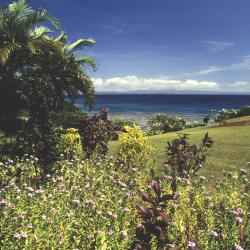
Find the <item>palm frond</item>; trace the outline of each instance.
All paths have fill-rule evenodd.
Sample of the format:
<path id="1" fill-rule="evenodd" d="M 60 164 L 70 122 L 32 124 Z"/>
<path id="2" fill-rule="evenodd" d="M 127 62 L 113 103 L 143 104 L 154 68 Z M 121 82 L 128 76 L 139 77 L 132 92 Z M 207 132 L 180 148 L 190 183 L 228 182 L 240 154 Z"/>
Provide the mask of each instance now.
<path id="1" fill-rule="evenodd" d="M 97 67 L 95 59 L 93 57 L 86 55 L 82 56 L 76 57 L 76 61 L 84 65 L 85 65 L 92 67 L 95 71 L 97 68 Z"/>
<path id="2" fill-rule="evenodd" d="M 28 18 L 29 20 L 31 26 L 32 26 L 39 23 L 47 22 L 51 24 L 55 29 L 60 30 L 61 28 L 60 23 L 57 18 L 52 15 L 47 9 L 43 9 L 41 8 L 32 13 Z"/>
<path id="3" fill-rule="evenodd" d="M 73 43 L 66 46 L 65 48 L 65 52 L 68 53 L 72 53 L 86 46 L 89 46 L 95 44 L 96 41 L 94 39 L 90 38 L 88 39 L 80 39 Z"/>
<path id="4" fill-rule="evenodd" d="M 20 49 L 22 47 L 17 43 L 9 43 L 5 45 L 0 51 L 0 62 L 3 64 L 5 64 L 8 60 L 11 55 L 16 51 Z"/>
<path id="5" fill-rule="evenodd" d="M 42 26 L 37 27 L 37 25 L 34 30 L 30 32 L 30 35 L 35 38 L 38 38 L 50 33 L 52 33 L 52 30 L 46 27 Z"/>
<path id="6" fill-rule="evenodd" d="M 61 42 L 66 43 L 67 39 L 67 35 L 62 31 L 59 36 L 54 39 L 55 42 Z"/>

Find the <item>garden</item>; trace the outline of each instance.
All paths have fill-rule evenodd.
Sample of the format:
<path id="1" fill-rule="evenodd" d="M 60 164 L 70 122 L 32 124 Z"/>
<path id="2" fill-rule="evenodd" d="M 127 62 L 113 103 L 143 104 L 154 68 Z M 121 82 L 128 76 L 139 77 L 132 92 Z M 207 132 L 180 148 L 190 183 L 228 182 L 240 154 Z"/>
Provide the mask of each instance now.
<path id="1" fill-rule="evenodd" d="M 143 131 L 137 124 L 118 120 L 110 121 L 108 108 L 102 108 L 99 114 L 88 115 L 73 105 L 81 93 L 85 97 L 86 105 L 90 110 L 94 104 L 95 93 L 92 81 L 88 73 L 90 69 L 96 70 L 95 60 L 89 55 L 78 55 L 78 51 L 96 43 L 92 38 L 78 40 L 70 43 L 59 22 L 48 10 L 40 8 L 35 10 L 24 0 L 19 0 L 0 8 L 0 179 L 0 249 L 135 249 L 139 250 L 154 249 L 228 249 L 245 250 L 250 248 L 249 197 L 249 174 L 246 169 L 249 159 L 245 148 L 249 149 L 249 123 L 245 123 L 237 140 L 233 137 L 243 116 L 249 122 L 249 107 L 245 106 L 238 110 L 222 110 L 215 114 L 213 120 L 219 124 L 208 126 L 210 116 L 205 116 L 202 122 L 189 122 L 182 118 L 159 114 L 149 120 L 149 131 Z M 225 152 L 226 156 L 242 158 L 236 159 L 239 164 L 229 168 L 229 162 L 219 163 L 217 157 L 224 149 L 222 144 L 226 142 L 229 146 L 236 142 L 240 152 Z M 216 176 L 211 179 L 211 164 Z M 222 134 L 218 133 L 228 125 Z M 240 119 L 235 122 L 232 118 Z"/>

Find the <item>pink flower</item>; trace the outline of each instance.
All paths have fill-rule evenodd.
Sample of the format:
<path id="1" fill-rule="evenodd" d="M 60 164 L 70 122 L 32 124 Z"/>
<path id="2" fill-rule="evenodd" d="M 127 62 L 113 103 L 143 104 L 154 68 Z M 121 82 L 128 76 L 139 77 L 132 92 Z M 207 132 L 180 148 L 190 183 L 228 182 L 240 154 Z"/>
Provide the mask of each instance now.
<path id="1" fill-rule="evenodd" d="M 1 207 L 2 206 L 6 206 L 7 204 L 7 200 L 6 199 L 2 199 L 0 202 Z"/>
<path id="2" fill-rule="evenodd" d="M 240 217 L 239 216 L 235 217 L 236 221 L 240 223 L 244 222 L 242 221 L 244 220 Z"/>
<path id="3" fill-rule="evenodd" d="M 72 199 L 72 203 L 79 206 L 81 203 L 82 202 L 78 199 L 74 199 L 73 201 Z"/>
<path id="4" fill-rule="evenodd" d="M 196 242 L 188 241 L 188 247 L 193 248 L 195 248 L 196 244 L 194 243 Z"/>
<path id="5" fill-rule="evenodd" d="M 114 231 L 111 229 L 109 229 L 108 234 L 109 236 L 113 235 Z"/>
<path id="6" fill-rule="evenodd" d="M 18 216 L 19 219 L 24 219 L 24 215 L 21 213 L 19 213 Z"/>

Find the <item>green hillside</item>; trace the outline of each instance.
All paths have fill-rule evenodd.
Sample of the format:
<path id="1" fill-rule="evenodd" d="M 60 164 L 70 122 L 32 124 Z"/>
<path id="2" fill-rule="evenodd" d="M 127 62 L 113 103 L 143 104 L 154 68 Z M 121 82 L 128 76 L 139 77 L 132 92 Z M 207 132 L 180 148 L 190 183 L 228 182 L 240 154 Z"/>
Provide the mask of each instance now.
<path id="1" fill-rule="evenodd" d="M 227 121 L 225 125 L 217 126 L 200 127 L 191 129 L 187 129 L 179 132 L 190 134 L 190 138 L 193 143 L 198 143 L 207 131 L 214 140 L 214 144 L 213 148 L 209 151 L 208 158 L 206 165 L 201 172 L 208 177 L 216 176 L 220 176 L 223 172 L 223 170 L 229 170 L 235 168 L 247 168 L 247 162 L 250 162 L 250 116 L 248 116 Z M 154 158 L 156 163 L 156 167 L 162 167 L 165 160 L 165 148 L 167 141 L 170 141 L 177 137 L 177 132 L 171 132 L 173 133 L 159 134 L 161 135 L 149 136 L 150 140 L 156 149 L 154 154 Z M 111 152 L 115 152 L 117 147 L 117 142 L 112 142 L 110 146 L 111 148 Z"/>

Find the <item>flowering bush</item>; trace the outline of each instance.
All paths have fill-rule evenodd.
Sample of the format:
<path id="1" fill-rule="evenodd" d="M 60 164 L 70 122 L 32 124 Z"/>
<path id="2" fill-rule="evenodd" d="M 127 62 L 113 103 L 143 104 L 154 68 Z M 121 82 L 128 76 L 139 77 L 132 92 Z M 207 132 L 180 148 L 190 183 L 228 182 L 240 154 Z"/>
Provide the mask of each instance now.
<path id="1" fill-rule="evenodd" d="M 83 153 L 82 149 L 81 138 L 78 132 L 78 129 L 73 128 L 69 128 L 66 133 L 61 135 L 60 141 L 58 146 L 59 146 L 61 152 L 65 155 L 67 159 L 71 159 L 75 156 L 78 156 L 82 154 Z"/>
<path id="2" fill-rule="evenodd" d="M 149 158 L 153 150 L 153 148 L 144 132 L 141 130 L 139 126 L 135 125 L 131 126 L 125 126 L 124 128 L 125 132 L 120 132 L 118 136 L 118 154 L 117 158 L 118 162 L 128 168 L 135 167 L 140 167 L 144 165 Z"/>
<path id="3" fill-rule="evenodd" d="M 182 130 L 186 128 L 191 128 L 205 125 L 202 122 L 198 121 L 190 121 L 180 117 L 174 116 L 170 116 L 164 113 L 160 113 L 150 118 L 148 122 L 149 132 L 149 134 L 155 134 L 164 133 Z"/>
<path id="4" fill-rule="evenodd" d="M 79 132 L 81 136 L 82 140 L 83 151 L 84 151 L 88 159 L 93 153 L 96 153 L 100 155 L 106 155 L 108 151 L 108 144 L 109 140 L 111 140 L 114 135 L 113 131 L 113 127 L 111 122 L 108 118 L 108 109 L 106 108 L 102 108 L 99 115 L 89 116 L 85 117 L 81 122 Z"/>
<path id="5" fill-rule="evenodd" d="M 226 120 L 228 119 L 232 119 L 238 117 L 238 110 L 236 109 L 224 109 L 224 108 L 220 110 L 215 114 L 214 119 L 214 121 L 217 123 L 222 123 Z"/>

